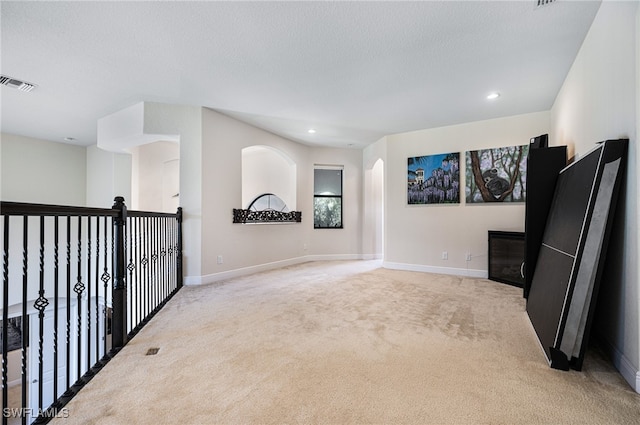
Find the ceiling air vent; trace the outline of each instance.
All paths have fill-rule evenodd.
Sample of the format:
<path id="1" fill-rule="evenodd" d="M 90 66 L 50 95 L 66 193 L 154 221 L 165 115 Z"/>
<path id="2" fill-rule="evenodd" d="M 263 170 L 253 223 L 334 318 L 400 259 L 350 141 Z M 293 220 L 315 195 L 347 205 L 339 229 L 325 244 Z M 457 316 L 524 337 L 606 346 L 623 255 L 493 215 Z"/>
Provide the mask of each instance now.
<path id="1" fill-rule="evenodd" d="M 37 85 L 30 83 L 26 82 L 4 75 L 0 75 L 0 84 L 23 91 L 28 92 L 32 91 Z"/>
<path id="2" fill-rule="evenodd" d="M 549 5 L 555 2 L 557 0 L 536 0 L 536 9 L 541 7 Z"/>

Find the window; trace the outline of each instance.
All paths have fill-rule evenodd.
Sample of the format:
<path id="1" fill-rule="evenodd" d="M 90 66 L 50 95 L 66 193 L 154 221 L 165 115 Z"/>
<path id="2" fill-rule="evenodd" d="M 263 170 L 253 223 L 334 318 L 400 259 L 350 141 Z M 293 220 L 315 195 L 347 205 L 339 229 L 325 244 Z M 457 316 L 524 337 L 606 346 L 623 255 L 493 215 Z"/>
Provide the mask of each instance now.
<path id="1" fill-rule="evenodd" d="M 343 171 L 342 167 L 317 167 L 314 171 L 314 228 L 343 228 L 342 199 L 342 181 Z"/>

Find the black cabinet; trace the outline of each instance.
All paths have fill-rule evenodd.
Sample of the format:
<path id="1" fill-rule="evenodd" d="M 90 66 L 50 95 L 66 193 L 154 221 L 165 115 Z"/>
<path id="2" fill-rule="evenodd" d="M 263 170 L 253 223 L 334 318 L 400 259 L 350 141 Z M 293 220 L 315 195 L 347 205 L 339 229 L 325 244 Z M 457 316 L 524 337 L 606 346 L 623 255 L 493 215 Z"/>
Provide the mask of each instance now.
<path id="1" fill-rule="evenodd" d="M 553 198 L 556 184 L 559 173 L 567 164 L 567 146 L 562 146 L 544 148 L 533 148 L 529 149 L 527 168 L 526 195 L 525 220 L 525 244 L 524 279 L 523 296 L 528 299 L 535 267 L 537 262 L 547 219 Z"/>

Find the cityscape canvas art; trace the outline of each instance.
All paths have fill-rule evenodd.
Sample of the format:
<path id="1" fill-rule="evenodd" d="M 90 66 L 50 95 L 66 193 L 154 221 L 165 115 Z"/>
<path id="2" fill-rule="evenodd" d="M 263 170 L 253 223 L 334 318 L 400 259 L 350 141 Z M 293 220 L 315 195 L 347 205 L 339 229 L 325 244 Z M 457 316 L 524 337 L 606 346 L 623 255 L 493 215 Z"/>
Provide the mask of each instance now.
<path id="1" fill-rule="evenodd" d="M 466 152 L 465 198 L 467 203 L 519 202 L 524 202 L 526 198 L 526 167 L 529 145 L 516 146 L 469 151 Z"/>
<path id="2" fill-rule="evenodd" d="M 456 204 L 460 202 L 459 164 L 459 153 L 448 153 L 444 154 L 440 154 L 408 158 L 408 204 Z"/>

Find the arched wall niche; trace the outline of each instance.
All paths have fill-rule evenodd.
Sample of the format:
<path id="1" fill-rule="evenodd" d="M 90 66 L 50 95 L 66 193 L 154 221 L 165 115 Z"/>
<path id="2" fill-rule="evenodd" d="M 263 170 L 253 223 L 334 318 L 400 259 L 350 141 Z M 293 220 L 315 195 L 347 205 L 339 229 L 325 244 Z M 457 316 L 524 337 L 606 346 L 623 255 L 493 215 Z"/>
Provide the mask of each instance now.
<path id="1" fill-rule="evenodd" d="M 254 145 L 242 149 L 242 208 L 248 208 L 252 201 L 262 194 L 271 193 L 282 199 L 290 211 L 296 210 L 296 164 L 287 154 L 273 147 L 262 145 Z"/>

